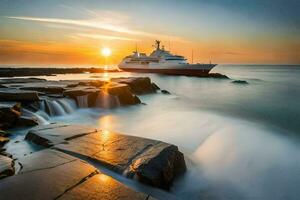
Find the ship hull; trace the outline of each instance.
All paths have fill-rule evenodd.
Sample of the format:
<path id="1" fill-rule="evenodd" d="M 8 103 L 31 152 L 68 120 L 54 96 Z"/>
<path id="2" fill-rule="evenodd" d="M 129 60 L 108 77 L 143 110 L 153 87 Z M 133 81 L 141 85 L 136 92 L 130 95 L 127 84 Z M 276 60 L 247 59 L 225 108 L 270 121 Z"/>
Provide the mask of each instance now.
<path id="1" fill-rule="evenodd" d="M 169 68 L 161 69 L 155 68 L 157 69 L 151 68 L 143 68 L 125 67 L 119 66 L 119 70 L 120 69 L 124 71 L 140 73 L 153 73 L 169 75 L 177 75 L 192 76 L 196 76 L 203 77 L 208 76 L 209 73 L 211 69 L 215 66 L 217 65 L 213 64 L 212 64 L 208 66 L 210 67 L 206 67 L 202 69 L 201 68 L 197 69 L 193 68 Z"/>

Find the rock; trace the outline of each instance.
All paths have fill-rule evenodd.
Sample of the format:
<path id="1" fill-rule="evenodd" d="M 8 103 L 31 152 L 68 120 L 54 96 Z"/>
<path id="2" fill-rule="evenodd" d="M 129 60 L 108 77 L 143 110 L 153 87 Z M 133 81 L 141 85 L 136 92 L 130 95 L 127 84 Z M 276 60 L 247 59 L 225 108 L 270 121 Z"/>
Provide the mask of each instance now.
<path id="1" fill-rule="evenodd" d="M 177 146 L 171 145 L 164 143 L 159 143 L 148 150 L 144 152 L 136 158 L 128 168 L 128 174 L 134 174 L 139 180 L 141 182 L 154 186 L 166 189 L 169 189 L 169 187 L 172 183 L 175 177 L 174 175 L 178 175 L 183 173 L 186 169 L 183 153 L 179 152 Z"/>
<path id="2" fill-rule="evenodd" d="M 12 159 L 14 157 L 12 155 L 6 152 L 4 152 L 5 150 L 5 148 L 2 152 L 0 149 L 0 155 L 3 155 L 4 156 Z"/>
<path id="3" fill-rule="evenodd" d="M 218 73 L 210 73 L 209 72 L 208 77 L 213 78 L 225 79 L 229 79 L 229 77 L 225 75 Z"/>
<path id="4" fill-rule="evenodd" d="M 22 116 L 19 118 L 18 118 L 14 126 L 17 127 L 23 127 L 34 126 L 38 125 L 38 124 L 37 120 L 30 117 Z"/>
<path id="5" fill-rule="evenodd" d="M 8 88 L 6 86 L 2 85 L 0 85 L 0 88 Z"/>
<path id="6" fill-rule="evenodd" d="M 166 90 L 162 90 L 160 91 L 164 94 L 168 94 L 166 95 L 172 94 L 168 91 Z"/>
<path id="7" fill-rule="evenodd" d="M 50 124 L 48 125 L 44 125 L 38 126 L 30 130 L 26 136 L 25 135 L 25 139 L 33 142 L 37 144 L 41 145 L 45 147 L 50 147 L 56 144 L 58 144 L 66 141 L 70 139 L 84 135 L 98 131 L 96 129 L 88 127 L 89 126 L 74 125 L 70 126 L 65 124 Z"/>
<path id="8" fill-rule="evenodd" d="M 17 175 L 3 179 L 0 183 L 0 190 L 1 198 L 6 199 L 16 199 L 23 200 L 30 199 L 34 200 L 67 199 L 109 199 L 147 199 L 151 196 L 138 192 L 134 191 L 110 177 L 101 173 L 92 166 L 85 162 L 72 156 L 54 150 L 46 149 L 24 157 L 19 160 L 23 167 Z"/>
<path id="9" fill-rule="evenodd" d="M 31 90 L 41 92 L 52 94 L 58 94 L 63 93 L 64 89 L 64 88 L 57 86 L 49 86 L 41 87 L 37 87 L 31 86 L 33 87 L 21 87 L 18 89 L 25 90 Z"/>
<path id="10" fill-rule="evenodd" d="M 152 82 L 151 85 L 152 83 L 152 88 L 155 90 L 160 90 L 160 89 L 156 84 Z"/>
<path id="11" fill-rule="evenodd" d="M 120 105 L 134 105 L 140 103 L 140 100 L 132 93 L 130 88 L 128 85 L 124 84 L 113 83 L 109 83 L 102 87 L 103 91 L 108 93 L 108 94 L 116 96 L 118 98 Z"/>
<path id="12" fill-rule="evenodd" d="M 237 84 L 249 84 L 247 81 L 243 80 L 235 80 L 230 83 Z"/>
<path id="13" fill-rule="evenodd" d="M 0 136 L 0 148 L 2 146 L 9 141 L 9 138 L 7 137 Z"/>
<path id="14" fill-rule="evenodd" d="M 0 155 L 0 179 L 4 178 L 8 176 L 12 176 L 14 173 L 14 163 L 13 159 L 10 158 L 2 155 Z M 2 195 L 1 193 L 1 198 L 3 198 Z"/>
<path id="15" fill-rule="evenodd" d="M 64 74 L 73 73 L 71 74 L 83 73 L 87 72 L 92 73 L 100 73 L 107 72 L 108 71 L 103 69 L 101 68 L 80 68 L 76 67 L 74 68 L 0 68 L 0 77 L 8 77 L 27 76 L 52 76 L 56 74 Z M 119 70 L 115 69 L 110 69 L 112 70 L 108 70 L 110 72 L 116 72 Z"/>
<path id="16" fill-rule="evenodd" d="M 0 136 L 5 136 L 9 134 L 7 132 L 0 129 Z"/>
<path id="17" fill-rule="evenodd" d="M 149 200 L 150 196 L 143 193 L 134 191 L 131 189 L 108 176 L 103 174 L 97 174 L 92 177 L 78 186 L 73 189 L 68 191 L 61 196 L 58 200 L 93 200 L 97 199 L 114 200 L 120 199 L 125 200 Z"/>
<path id="18" fill-rule="evenodd" d="M 34 101 L 38 101 L 39 99 L 38 93 L 34 91 L 29 91 L 14 89 L 7 88 L 3 88 L 1 89 L 0 90 L 0 101 Z"/>
<path id="19" fill-rule="evenodd" d="M 42 82 L 47 81 L 46 79 L 34 78 L 2 78 L 4 79 L 0 79 L 0 83 L 3 84 L 19 83 L 31 83 Z M 1 72 L 1 68 L 0 70 Z"/>
<path id="20" fill-rule="evenodd" d="M 106 131 L 96 131 L 88 127 L 77 125 L 78 126 L 70 125 L 64 125 L 56 127 L 52 124 L 51 127 L 45 126 L 39 126 L 35 129 L 31 130 L 26 136 L 26 139 L 46 147 L 53 146 L 53 148 L 65 152 L 77 155 L 81 157 L 85 157 L 101 164 L 120 174 L 125 174 L 130 178 L 135 178 L 144 183 L 157 187 L 168 189 L 171 185 L 174 178 L 186 170 L 186 168 L 183 154 L 178 149 L 176 146 L 162 142 L 138 137 L 124 135 Z"/>
<path id="21" fill-rule="evenodd" d="M 156 91 L 153 87 L 153 85 L 151 82 L 150 78 L 146 77 L 131 77 L 129 78 L 112 78 L 111 81 L 125 84 L 129 86 L 133 93 L 138 94 L 142 94 L 153 93 Z"/>
<path id="22" fill-rule="evenodd" d="M 16 122 L 21 115 L 21 114 L 18 109 L 19 109 L 18 105 L 13 106 L 6 104 L 0 104 L 0 128 L 5 129 L 11 128 Z"/>
<path id="23" fill-rule="evenodd" d="M 135 178 L 141 182 L 157 187 L 168 189 L 171 185 L 175 177 L 186 170 L 183 154 L 179 152 L 176 146 L 161 142 L 142 138 L 117 134 L 106 131 L 104 132 L 100 132 L 88 134 L 82 137 L 78 137 L 68 141 L 68 144 L 63 143 L 55 146 L 55 148 L 65 151 L 74 153 L 85 156 L 121 174 L 126 174 L 130 178 Z"/>
<path id="24" fill-rule="evenodd" d="M 74 89 L 70 89 L 63 92 L 64 96 L 70 97 L 75 99 L 77 96 L 81 96 L 93 93 L 97 93 L 101 90 L 100 89 L 96 89 L 87 87 L 75 87 Z"/>

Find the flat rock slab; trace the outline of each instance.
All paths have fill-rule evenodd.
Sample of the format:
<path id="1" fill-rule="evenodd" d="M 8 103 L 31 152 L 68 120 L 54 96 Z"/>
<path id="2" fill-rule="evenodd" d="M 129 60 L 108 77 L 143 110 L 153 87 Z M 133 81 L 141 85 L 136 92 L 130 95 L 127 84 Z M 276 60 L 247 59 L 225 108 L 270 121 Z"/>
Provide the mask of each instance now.
<path id="1" fill-rule="evenodd" d="M 76 125 L 68 126 L 70 125 L 60 124 L 52 124 L 48 125 L 38 126 L 30 130 L 26 136 L 25 139 L 32 141 L 37 144 L 47 147 L 50 147 L 56 144 L 62 143 L 75 137 L 77 137 L 91 133 L 96 132 L 97 130 L 93 128 L 87 127 L 89 126 Z"/>
<path id="2" fill-rule="evenodd" d="M 137 199 L 144 200 L 148 200 L 150 196 L 139 192 L 136 192 L 125 186 L 119 183 L 119 182 L 108 176 L 103 174 L 97 174 L 73 189 L 68 191 L 58 199 L 61 200 L 117 200 L 121 199 L 124 200 L 132 200 Z"/>
<path id="3" fill-rule="evenodd" d="M 54 150 L 46 149 L 25 157 L 20 161 L 23 167 L 17 175 L 9 177 L 0 181 L 0 199 L 13 199 L 24 200 L 30 199 L 34 200 L 73 199 L 118 199 L 124 197 L 128 197 L 128 199 L 147 199 L 148 195 L 134 191 L 98 171 L 92 166 L 83 161 L 76 158 Z M 101 191 L 104 193 L 96 193 Z"/>
<path id="4" fill-rule="evenodd" d="M 177 147 L 173 145 L 158 141 L 137 137 L 119 134 L 107 131 L 97 131 L 86 126 L 74 125 L 67 126 L 66 125 L 56 128 L 53 124 L 51 128 L 42 126 L 32 130 L 27 134 L 26 139 L 47 147 L 55 145 L 53 148 L 73 155 L 82 156 L 97 162 L 118 173 L 123 174 L 130 178 L 135 178 L 141 182 L 162 188 L 168 189 L 172 183 L 175 177 L 186 170 L 186 167 L 183 154 L 179 151 Z"/>
<path id="5" fill-rule="evenodd" d="M 0 91 L 0 101 L 38 101 L 39 99 L 38 93 L 35 91 L 29 91 L 16 89 L 6 88 L 1 88 Z"/>

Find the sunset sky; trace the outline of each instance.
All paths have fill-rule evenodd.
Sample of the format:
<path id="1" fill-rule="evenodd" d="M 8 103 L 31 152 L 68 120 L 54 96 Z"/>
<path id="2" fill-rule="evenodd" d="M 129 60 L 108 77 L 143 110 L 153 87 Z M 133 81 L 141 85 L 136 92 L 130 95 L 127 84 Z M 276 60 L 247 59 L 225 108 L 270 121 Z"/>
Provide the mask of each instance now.
<path id="1" fill-rule="evenodd" d="M 118 64 L 123 57 L 131 53 L 137 45 L 139 51 L 150 53 L 153 49 L 152 44 L 155 39 L 161 40 L 167 49 L 174 53 L 182 55 L 191 60 L 192 49 L 194 53 L 194 62 L 212 62 L 221 64 L 234 63 L 256 64 L 260 63 L 277 64 L 300 64 L 300 0 L 202 0 L 194 1 L 164 0 L 138 1 L 113 0 L 109 1 L 93 0 L 0 0 L 0 64 L 28 64 L 32 65 L 55 64 L 100 65 L 104 64 L 104 59 L 100 50 L 105 47 L 112 49 L 112 54 L 108 60 L 109 64 Z"/>

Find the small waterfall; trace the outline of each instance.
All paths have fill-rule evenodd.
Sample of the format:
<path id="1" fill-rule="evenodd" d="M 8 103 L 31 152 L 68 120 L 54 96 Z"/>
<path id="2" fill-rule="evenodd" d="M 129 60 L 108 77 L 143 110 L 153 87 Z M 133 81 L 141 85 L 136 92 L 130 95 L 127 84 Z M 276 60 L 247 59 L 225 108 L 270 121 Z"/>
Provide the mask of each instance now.
<path id="1" fill-rule="evenodd" d="M 88 106 L 88 95 L 85 95 L 81 96 L 77 96 L 77 102 L 79 107 L 82 108 L 87 108 Z"/>
<path id="2" fill-rule="evenodd" d="M 50 123 L 42 116 L 38 113 L 40 111 L 36 112 L 36 113 L 29 110 L 23 108 L 22 111 L 25 116 L 32 117 L 36 119 L 38 123 L 38 124 L 42 125 L 41 124 L 43 125 L 48 124 Z"/>
<path id="3" fill-rule="evenodd" d="M 74 100 L 66 98 L 63 98 L 61 99 L 54 100 L 50 99 L 46 99 L 40 104 L 40 108 L 51 116 L 60 116 L 72 113 L 76 108 L 76 104 Z"/>
<path id="4" fill-rule="evenodd" d="M 95 105 L 96 107 L 105 108 L 110 108 L 119 107 L 120 105 L 120 103 L 118 97 L 102 92 L 101 94 L 100 91 L 97 97 Z"/>
<path id="5" fill-rule="evenodd" d="M 63 108 L 65 112 L 69 114 L 73 112 L 74 112 L 77 107 L 76 102 L 72 99 L 65 98 L 61 99 L 57 100 L 57 101 Z"/>

